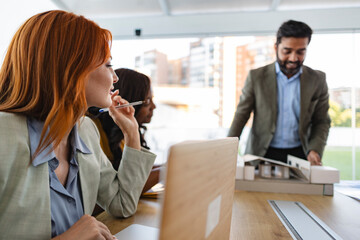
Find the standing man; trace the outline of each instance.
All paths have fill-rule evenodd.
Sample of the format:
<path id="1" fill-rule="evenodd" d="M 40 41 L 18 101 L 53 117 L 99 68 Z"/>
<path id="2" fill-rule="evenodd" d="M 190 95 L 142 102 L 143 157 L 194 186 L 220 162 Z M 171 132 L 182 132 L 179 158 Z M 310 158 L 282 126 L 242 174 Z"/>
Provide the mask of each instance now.
<path id="1" fill-rule="evenodd" d="M 330 126 L 330 118 L 328 114 L 329 104 L 328 90 L 325 73 L 315 70 L 303 65 L 308 45 L 311 39 L 312 29 L 303 22 L 289 20 L 281 25 L 277 33 L 277 39 L 275 46 L 277 60 L 273 63 L 257 69 L 250 71 L 241 95 L 228 135 L 239 137 L 252 112 L 254 113 L 252 129 L 247 144 L 246 153 L 257 155 L 286 162 L 288 154 L 311 161 L 311 165 L 320 165 Z"/>

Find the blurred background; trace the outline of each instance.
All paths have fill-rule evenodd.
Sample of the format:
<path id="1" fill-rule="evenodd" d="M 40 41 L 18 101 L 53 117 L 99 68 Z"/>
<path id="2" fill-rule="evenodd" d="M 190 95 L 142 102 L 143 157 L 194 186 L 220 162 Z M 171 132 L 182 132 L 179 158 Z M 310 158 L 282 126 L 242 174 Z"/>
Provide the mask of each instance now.
<path id="1" fill-rule="evenodd" d="M 273 62 L 276 58 L 274 50 L 275 34 L 282 22 L 292 19 L 306 22 L 314 31 L 304 64 L 323 71 L 327 74 L 330 98 L 330 114 L 332 121 L 328 142 L 323 159 L 324 165 L 332 166 L 341 170 L 341 180 L 351 180 L 360 179 L 360 77 L 357 70 L 360 66 L 360 0 L 251 0 L 120 0 L 20 0 L 18 1 L 1 1 L 0 18 L 0 62 L 2 63 L 7 47 L 18 27 L 31 16 L 37 13 L 53 9 L 68 10 L 92 19 L 102 27 L 110 30 L 114 37 L 112 52 L 114 68 L 126 67 L 137 70 L 151 77 L 156 108 L 146 136 L 149 146 L 158 156 L 157 163 L 166 162 L 167 152 L 170 145 L 186 140 L 201 139 L 212 139 L 226 136 L 249 70 Z M 250 119 L 240 141 L 239 153 L 243 153 L 251 123 Z"/>

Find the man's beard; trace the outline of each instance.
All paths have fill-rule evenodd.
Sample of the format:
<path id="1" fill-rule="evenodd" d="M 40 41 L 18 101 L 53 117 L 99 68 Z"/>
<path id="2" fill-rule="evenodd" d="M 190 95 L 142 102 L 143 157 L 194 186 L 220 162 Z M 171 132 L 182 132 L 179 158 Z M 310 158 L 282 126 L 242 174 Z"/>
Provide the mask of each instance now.
<path id="1" fill-rule="evenodd" d="M 296 74 L 300 69 L 303 64 L 303 61 L 296 61 L 294 62 L 286 60 L 287 61 L 281 61 L 277 54 L 277 61 L 280 67 L 280 70 L 287 76 L 292 76 Z M 297 64 L 295 68 L 288 68 L 285 66 L 289 63 Z"/>

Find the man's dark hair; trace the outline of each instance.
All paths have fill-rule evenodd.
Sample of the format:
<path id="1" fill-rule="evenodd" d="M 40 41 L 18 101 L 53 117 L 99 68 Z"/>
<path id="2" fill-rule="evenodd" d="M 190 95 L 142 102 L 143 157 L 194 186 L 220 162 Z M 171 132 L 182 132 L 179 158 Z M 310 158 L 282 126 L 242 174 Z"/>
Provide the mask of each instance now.
<path id="1" fill-rule="evenodd" d="M 311 28 L 306 24 L 305 23 L 293 20 L 289 20 L 289 21 L 283 23 L 280 27 L 277 33 L 277 38 L 276 45 L 280 45 L 282 37 L 288 37 L 303 38 L 307 37 L 309 41 L 307 42 L 310 43 L 312 32 L 313 32 Z"/>

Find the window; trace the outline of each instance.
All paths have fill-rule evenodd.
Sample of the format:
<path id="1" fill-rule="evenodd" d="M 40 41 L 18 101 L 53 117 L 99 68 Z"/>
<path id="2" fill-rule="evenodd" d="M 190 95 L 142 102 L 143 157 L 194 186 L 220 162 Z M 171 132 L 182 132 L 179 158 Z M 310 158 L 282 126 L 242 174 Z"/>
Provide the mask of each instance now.
<path id="1" fill-rule="evenodd" d="M 151 77 L 154 94 L 154 100 L 157 106 L 152 121 L 148 126 L 147 139 L 152 150 L 156 152 L 159 156 L 157 161 L 161 162 L 165 161 L 167 148 L 172 144 L 185 140 L 225 137 L 232 120 L 245 80 L 250 69 L 256 68 L 272 62 L 277 58 L 274 50 L 275 36 L 248 36 L 246 37 L 223 37 L 182 39 L 167 39 L 120 41 L 114 41 L 112 52 L 115 66 L 135 69 Z M 324 164 L 338 168 L 341 172 L 341 179 L 360 179 L 360 174 L 356 175 L 360 168 L 360 79 L 356 70 L 360 65 L 360 48 L 356 43 L 360 42 L 360 33 L 350 34 L 317 34 L 313 35 L 304 64 L 316 69 L 324 71 L 327 75 L 330 99 L 330 114 L 332 123 L 327 144 L 323 158 Z M 242 134 L 240 142 L 240 151 L 244 151 L 251 122 L 251 118 Z"/>
<path id="2" fill-rule="evenodd" d="M 340 171 L 342 180 L 351 180 L 360 179 L 360 87 L 360 77 L 357 70 L 360 65 L 360 49 L 359 47 L 360 33 L 353 33 L 351 34 L 329 34 L 315 35 L 311 41 L 307 55 L 306 64 L 316 69 L 320 69 L 327 74 L 327 80 L 329 88 L 330 102 L 330 108 L 329 112 L 332 122 L 328 140 L 323 159 L 325 165 L 337 167 Z"/>

